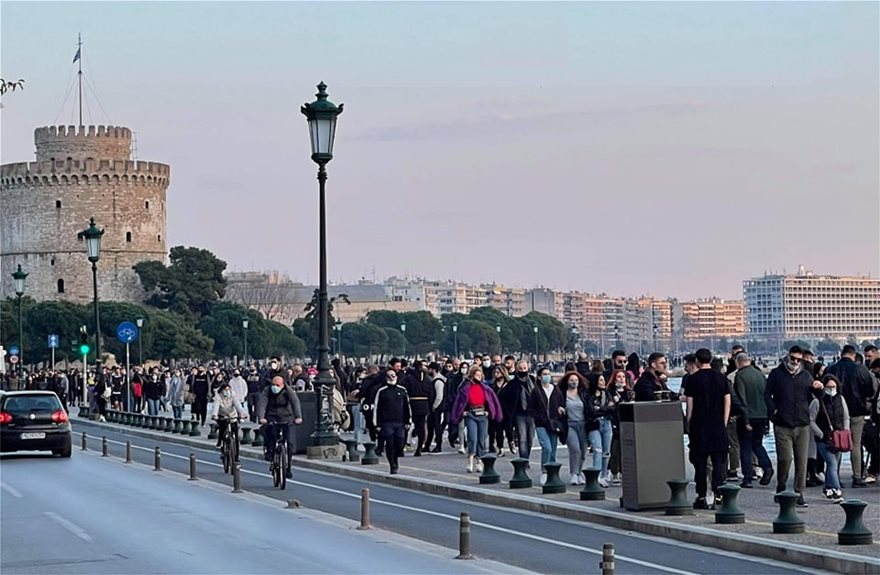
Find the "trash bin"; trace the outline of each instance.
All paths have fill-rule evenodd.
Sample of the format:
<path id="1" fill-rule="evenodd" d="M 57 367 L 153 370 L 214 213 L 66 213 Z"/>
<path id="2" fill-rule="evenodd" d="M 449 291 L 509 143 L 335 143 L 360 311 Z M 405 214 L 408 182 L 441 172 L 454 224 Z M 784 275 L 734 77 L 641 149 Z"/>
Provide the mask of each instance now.
<path id="1" fill-rule="evenodd" d="M 673 479 L 686 479 L 683 443 L 683 414 L 681 403 L 676 401 L 620 403 L 620 437 L 623 507 L 630 510 L 663 509 L 671 496 L 666 481 Z"/>
<path id="2" fill-rule="evenodd" d="M 315 429 L 317 416 L 316 411 L 317 407 L 316 396 L 314 392 L 309 391 L 307 392 L 295 392 L 298 398 L 301 406 L 303 418 L 302 424 L 296 426 L 295 435 L 295 454 L 306 454 L 309 445 L 311 441 L 311 436 Z"/>

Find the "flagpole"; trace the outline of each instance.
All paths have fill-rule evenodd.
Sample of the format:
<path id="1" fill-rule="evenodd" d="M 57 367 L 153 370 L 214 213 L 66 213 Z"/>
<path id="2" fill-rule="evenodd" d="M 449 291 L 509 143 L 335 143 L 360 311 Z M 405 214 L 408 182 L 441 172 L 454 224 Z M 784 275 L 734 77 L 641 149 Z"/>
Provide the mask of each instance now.
<path id="1" fill-rule="evenodd" d="M 78 35 L 78 49 L 77 53 L 78 71 L 78 80 L 79 102 L 79 126 L 83 126 L 82 111 L 82 67 L 81 48 L 82 44 L 81 37 L 81 32 Z"/>

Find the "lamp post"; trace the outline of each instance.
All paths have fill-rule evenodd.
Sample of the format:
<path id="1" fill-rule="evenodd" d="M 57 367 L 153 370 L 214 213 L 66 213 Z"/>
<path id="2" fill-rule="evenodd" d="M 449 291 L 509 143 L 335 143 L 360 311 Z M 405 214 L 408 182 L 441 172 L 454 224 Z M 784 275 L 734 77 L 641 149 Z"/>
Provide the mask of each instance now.
<path id="1" fill-rule="evenodd" d="M 341 321 L 337 319 L 336 323 L 334 324 L 334 328 L 336 332 L 336 346 L 337 352 L 336 350 L 337 355 L 342 355 L 342 329 L 343 325 Z"/>
<path id="2" fill-rule="evenodd" d="M 458 342 L 457 338 L 458 324 L 453 322 L 452 327 L 453 334 L 454 340 L 454 357 L 458 357 Z"/>
<path id="3" fill-rule="evenodd" d="M 401 330 L 403 338 L 403 356 L 405 359 L 406 355 L 406 324 L 402 322 L 401 326 Z"/>
<path id="4" fill-rule="evenodd" d="M 22 300 L 26 287 L 26 280 L 28 273 L 23 271 L 21 264 L 18 264 L 17 269 L 12 275 L 14 282 L 14 287 L 18 302 L 18 318 L 19 340 L 19 376 L 21 376 L 24 362 L 23 357 L 24 348 L 23 343 L 23 334 L 22 305 Z"/>
<path id="5" fill-rule="evenodd" d="M 138 361 L 139 365 L 143 365 L 143 353 L 142 336 L 141 331 L 143 327 L 144 323 L 144 318 L 136 318 L 136 324 L 138 328 L 138 348 L 139 354 Z"/>
<path id="6" fill-rule="evenodd" d="M 653 347 L 655 352 L 658 351 L 657 346 L 657 342 L 658 326 L 655 322 L 653 325 L 653 343 L 652 341 Z"/>
<path id="7" fill-rule="evenodd" d="M 249 326 L 249 319 L 242 319 L 243 337 L 243 360 L 242 365 L 246 367 L 247 366 L 248 348 L 248 343 L 247 339 Z"/>
<path id="8" fill-rule="evenodd" d="M 537 325 L 533 325 L 533 330 L 535 338 L 535 353 L 536 363 L 538 360 L 538 332 L 539 330 Z"/>
<path id="9" fill-rule="evenodd" d="M 502 329 L 501 325 L 496 325 L 496 331 L 498 335 L 499 339 L 499 349 L 502 354 L 503 352 L 503 345 L 501 339 L 501 335 Z"/>
<path id="10" fill-rule="evenodd" d="M 326 203 L 325 199 L 326 165 L 332 158 L 337 116 L 343 112 L 343 104 L 337 106 L 328 100 L 325 83 L 320 82 L 315 102 L 303 104 L 301 112 L 306 116 L 309 128 L 311 149 L 311 159 L 318 165 L 319 197 L 319 284 L 318 304 L 319 326 L 318 365 L 319 372 L 316 378 L 317 408 L 317 420 L 312 439 L 312 447 L 335 446 L 338 442 L 337 434 L 332 429 L 331 407 L 333 388 L 335 383 L 329 358 L 329 342 L 326 241 Z"/>
<path id="11" fill-rule="evenodd" d="M 101 346 L 101 337 L 99 307 L 97 276 L 97 266 L 100 256 L 101 239 L 105 230 L 96 227 L 95 220 L 92 216 L 88 228 L 79 233 L 79 237 L 86 240 L 88 260 L 92 263 L 93 287 L 94 317 L 95 327 L 96 379 L 96 383 L 101 382 L 103 377 L 102 369 Z"/>

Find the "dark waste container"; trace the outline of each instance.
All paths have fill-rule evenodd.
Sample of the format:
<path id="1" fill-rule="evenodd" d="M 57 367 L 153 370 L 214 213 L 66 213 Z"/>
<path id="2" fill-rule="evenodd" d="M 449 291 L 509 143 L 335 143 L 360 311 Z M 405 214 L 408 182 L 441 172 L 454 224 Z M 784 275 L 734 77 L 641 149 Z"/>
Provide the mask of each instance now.
<path id="1" fill-rule="evenodd" d="M 301 406 L 303 417 L 303 423 L 295 427 L 295 454 L 306 454 L 307 448 L 310 444 L 311 440 L 311 436 L 314 431 L 316 423 L 316 394 L 313 392 L 295 392 L 298 398 Z"/>

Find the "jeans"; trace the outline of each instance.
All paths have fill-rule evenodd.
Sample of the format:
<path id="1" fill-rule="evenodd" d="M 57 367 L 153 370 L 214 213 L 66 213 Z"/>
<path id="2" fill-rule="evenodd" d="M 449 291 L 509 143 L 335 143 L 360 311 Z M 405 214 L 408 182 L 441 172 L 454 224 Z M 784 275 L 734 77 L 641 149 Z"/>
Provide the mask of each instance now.
<path id="1" fill-rule="evenodd" d="M 785 489 L 793 460 L 795 468 L 795 477 L 794 490 L 798 493 L 803 494 L 806 482 L 806 467 L 810 437 L 811 433 L 808 425 L 791 428 L 791 427 L 774 426 L 774 436 L 776 445 L 778 473 L 777 478 L 777 490 Z"/>
<path id="2" fill-rule="evenodd" d="M 365 432 L 365 419 L 362 413 L 360 404 L 356 403 L 351 406 L 353 423 L 352 427 L 354 439 L 357 443 L 362 443 Z"/>
<path id="3" fill-rule="evenodd" d="M 583 467 L 588 441 L 585 422 L 569 422 L 566 444 L 569 451 L 569 468 L 572 476 L 579 475 Z"/>
<path id="4" fill-rule="evenodd" d="M 475 455 L 479 457 L 485 454 L 487 450 L 488 434 L 488 415 L 476 416 L 469 412 L 465 414 L 465 422 L 467 430 L 467 449 L 468 455 Z"/>
<path id="5" fill-rule="evenodd" d="M 826 489 L 832 489 L 839 490 L 841 487 L 839 477 L 839 468 L 842 454 L 839 452 L 833 452 L 828 449 L 826 441 L 816 438 L 816 444 L 818 455 L 824 459 L 826 465 L 824 487 Z"/>
<path id="6" fill-rule="evenodd" d="M 757 457 L 758 463 L 765 473 L 773 467 L 766 450 L 763 445 L 763 438 L 767 431 L 767 420 L 763 419 L 753 419 L 748 421 L 752 428 L 751 432 L 745 429 L 746 421 L 740 419 L 738 426 L 738 432 L 740 448 L 740 461 L 743 478 L 743 483 L 750 483 L 754 475 L 754 471 L 752 462 L 753 454 Z"/>
<path id="7" fill-rule="evenodd" d="M 613 432 L 611 422 L 608 418 L 600 418 L 599 423 L 599 430 L 594 430 L 589 432 L 589 442 L 593 450 L 593 468 L 602 470 L 600 476 L 605 476 L 608 470 Z"/>
<path id="8" fill-rule="evenodd" d="M 397 471 L 399 458 L 403 455 L 405 438 L 405 428 L 403 423 L 392 423 L 388 422 L 382 424 L 379 430 L 379 437 L 383 439 L 385 454 L 390 466 L 390 470 Z"/>
<path id="9" fill-rule="evenodd" d="M 536 431 L 533 417 L 525 415 L 518 415 L 514 417 L 514 423 L 516 432 L 518 449 L 518 454 L 520 458 L 529 459 L 534 436 Z"/>
<path id="10" fill-rule="evenodd" d="M 537 427 L 536 430 L 538 441 L 541 447 L 541 465 L 542 469 L 547 464 L 556 461 L 556 453 L 558 441 L 558 437 L 557 434 L 543 427 Z"/>
<path id="11" fill-rule="evenodd" d="M 172 406 L 173 418 L 176 419 L 182 419 L 183 415 L 183 406 Z"/>
<path id="12" fill-rule="evenodd" d="M 152 416 L 158 415 L 159 411 L 160 401 L 159 399 L 151 399 L 147 399 L 148 414 Z"/>

